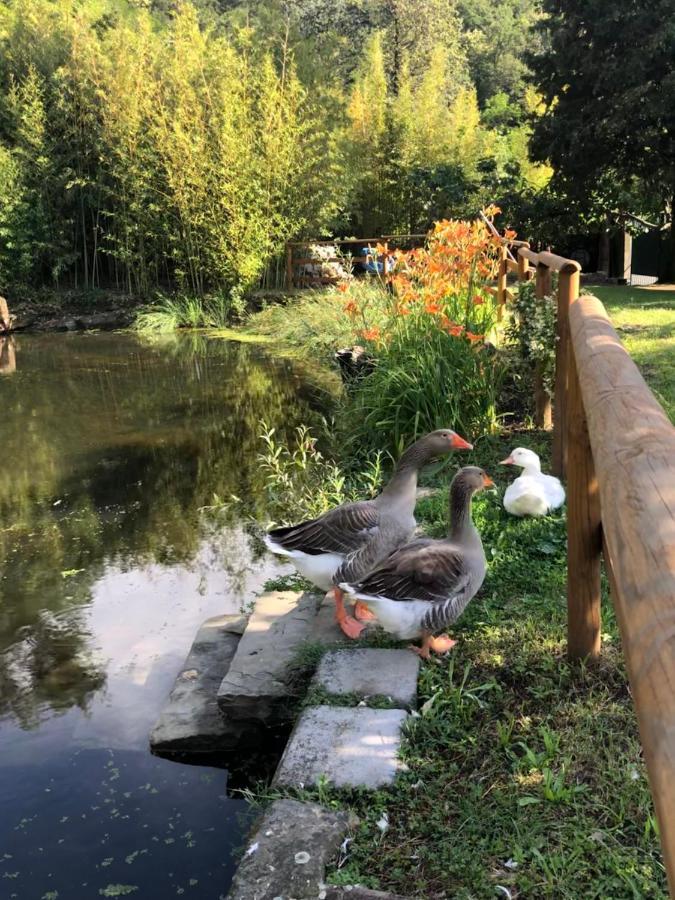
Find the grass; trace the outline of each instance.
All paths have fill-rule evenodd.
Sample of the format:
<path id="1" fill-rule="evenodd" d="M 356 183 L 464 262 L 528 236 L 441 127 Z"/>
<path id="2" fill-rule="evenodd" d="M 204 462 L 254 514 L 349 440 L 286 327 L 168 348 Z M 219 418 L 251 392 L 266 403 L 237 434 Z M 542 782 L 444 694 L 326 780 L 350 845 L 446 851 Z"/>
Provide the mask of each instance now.
<path id="1" fill-rule="evenodd" d="M 640 368 L 646 380 L 671 419 L 675 422 L 675 290 L 644 289 L 618 286 L 594 286 L 588 289 L 603 302 L 628 351 Z"/>
<path id="2" fill-rule="evenodd" d="M 515 898 L 663 898 L 667 896 L 653 809 L 613 611 L 605 589 L 603 616 L 604 653 L 598 666 L 571 665 L 565 659 L 565 513 L 520 521 L 505 514 L 500 497 L 486 492 L 475 501 L 475 519 L 484 540 L 490 567 L 484 586 L 452 633 L 460 641 L 449 657 L 423 665 L 420 681 L 420 716 L 411 718 L 402 752 L 409 771 L 400 776 L 392 790 L 369 793 L 337 791 L 324 784 L 302 796 L 354 811 L 360 820 L 345 858 L 328 873 L 331 882 L 397 891 L 409 897 L 466 899 L 508 896 Z M 548 459 L 549 436 L 530 431 L 479 440 L 471 459 L 462 456 L 461 462 L 479 462 L 496 478 L 500 493 L 512 475 L 495 464 L 516 444 L 526 444 Z M 441 537 L 448 521 L 445 488 L 418 503 L 418 519 L 427 533 Z M 390 827 L 381 830 L 383 813 Z"/>
<path id="3" fill-rule="evenodd" d="M 497 480 L 499 495 L 481 494 L 474 503 L 474 515 L 486 549 L 489 570 L 483 587 L 452 632 L 459 644 L 446 658 L 423 664 L 419 687 L 420 713 L 410 719 L 401 753 L 408 769 L 390 790 L 373 793 L 337 791 L 324 783 L 301 797 L 352 810 L 360 819 L 347 849 L 328 872 L 328 881 L 394 891 L 409 897 L 469 900 L 502 896 L 517 899 L 667 898 L 667 889 L 650 792 L 615 619 L 606 584 L 603 588 L 603 654 L 597 665 L 569 664 L 565 655 L 566 605 L 566 536 L 564 511 L 541 519 L 518 520 L 505 514 L 500 495 L 513 474 L 496 465 L 515 445 L 529 446 L 550 462 L 550 436 L 541 433 L 505 431 L 499 436 L 477 439 L 475 452 L 452 463 L 479 463 Z M 672 418 L 675 407 L 675 294 L 605 286 L 593 289 L 606 306 L 627 347 Z M 447 528 L 447 476 L 432 476 L 431 483 L 444 488 L 419 502 L 416 515 L 425 532 L 440 537 Z M 315 647 L 304 662 L 309 669 L 321 651 Z"/>
<path id="4" fill-rule="evenodd" d="M 186 295 L 159 295 L 154 304 L 144 307 L 137 313 L 134 323 L 135 330 L 146 333 L 170 332 L 180 328 L 199 328 L 216 327 L 221 328 L 227 325 L 233 313 L 237 312 L 238 306 L 228 294 L 219 294 L 208 297 L 198 297 Z"/>

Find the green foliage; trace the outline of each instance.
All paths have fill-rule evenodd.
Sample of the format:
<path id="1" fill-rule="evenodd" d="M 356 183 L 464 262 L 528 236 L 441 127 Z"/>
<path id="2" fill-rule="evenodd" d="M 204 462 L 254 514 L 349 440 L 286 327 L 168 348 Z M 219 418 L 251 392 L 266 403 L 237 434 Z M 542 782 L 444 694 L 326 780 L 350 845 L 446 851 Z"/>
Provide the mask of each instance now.
<path id="1" fill-rule="evenodd" d="M 463 338 L 453 336 L 440 329 L 430 329 L 423 316 L 409 315 L 394 332 L 390 341 L 379 350 L 373 373 L 360 381 L 350 394 L 344 413 L 344 429 L 356 447 L 384 447 L 398 455 L 405 446 L 428 431 L 448 426 L 467 436 L 488 432 L 495 427 L 497 419 L 496 401 L 502 374 L 499 360 L 473 347 Z"/>
<path id="2" fill-rule="evenodd" d="M 538 363 L 542 366 L 543 383 L 550 396 L 553 396 L 555 366 L 557 303 L 554 292 L 542 298 L 536 297 L 534 280 L 526 282 L 520 282 L 515 297 L 510 306 L 513 316 L 507 326 L 506 333 L 507 338 L 515 347 L 522 361 L 531 366 Z"/>
<path id="3" fill-rule="evenodd" d="M 560 193 L 590 210 L 598 218 L 615 209 L 644 213 L 655 204 L 666 220 L 671 219 L 675 184 L 673 163 L 675 132 L 675 32 L 662 24 L 672 18 L 671 0 L 661 0 L 649 5 L 619 0 L 609 9 L 599 0 L 575 0 L 561 4 L 558 0 L 543 0 L 544 17 L 540 29 L 546 40 L 546 51 L 533 56 L 534 75 L 545 100 L 545 114 L 536 121 L 533 147 L 538 159 L 550 161 L 557 173 L 556 183 Z M 661 275 L 675 278 L 675 226 L 672 227 L 668 270 Z"/>
<path id="4" fill-rule="evenodd" d="M 169 332 L 179 328 L 191 328 L 224 327 L 231 319 L 233 312 L 241 313 L 241 306 L 234 302 L 233 292 L 207 296 L 203 298 L 178 294 L 169 296 L 161 295 L 154 305 L 142 308 L 135 318 L 134 327 L 141 332 Z"/>
<path id="5" fill-rule="evenodd" d="M 258 456 L 259 465 L 264 474 L 270 514 L 279 521 L 292 522 L 300 518 L 313 518 L 344 502 L 376 496 L 382 480 L 382 454 L 378 450 L 356 476 L 348 476 L 337 463 L 326 458 L 317 447 L 317 440 L 306 426 L 297 426 L 293 444 L 280 441 L 274 428 L 269 428 L 263 421 L 261 436 L 263 450 Z"/>

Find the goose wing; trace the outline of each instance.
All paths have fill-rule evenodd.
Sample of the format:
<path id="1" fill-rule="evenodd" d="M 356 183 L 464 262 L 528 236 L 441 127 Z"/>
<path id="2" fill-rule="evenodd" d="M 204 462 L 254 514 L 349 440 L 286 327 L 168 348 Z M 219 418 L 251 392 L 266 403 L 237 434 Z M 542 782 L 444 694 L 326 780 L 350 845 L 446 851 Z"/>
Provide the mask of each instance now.
<path id="1" fill-rule="evenodd" d="M 352 586 L 358 594 L 379 596 L 396 601 L 420 600 L 435 603 L 446 601 L 451 597 L 465 594 L 472 581 L 469 560 L 459 547 L 450 542 L 422 538 L 412 542 L 395 551 L 357 584 Z"/>
<path id="2" fill-rule="evenodd" d="M 376 535 L 380 524 L 380 513 L 376 505 L 371 501 L 360 501 L 354 503 L 344 504 L 328 512 L 317 518 L 294 525 L 271 530 L 268 535 L 273 542 L 290 551 L 297 550 L 312 555 L 327 553 L 349 554 L 357 550 Z"/>

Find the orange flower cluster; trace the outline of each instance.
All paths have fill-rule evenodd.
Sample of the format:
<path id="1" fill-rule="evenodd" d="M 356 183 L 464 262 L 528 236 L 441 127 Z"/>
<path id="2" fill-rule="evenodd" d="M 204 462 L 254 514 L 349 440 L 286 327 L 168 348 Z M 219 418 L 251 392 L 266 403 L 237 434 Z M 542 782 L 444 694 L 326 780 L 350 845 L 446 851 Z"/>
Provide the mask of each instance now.
<path id="1" fill-rule="evenodd" d="M 381 328 L 369 327 L 364 311 L 353 298 L 345 298 L 345 312 L 355 320 L 360 316 L 364 326 L 359 333 L 364 340 L 388 341 L 398 327 L 404 327 L 405 316 L 429 317 L 419 320 L 423 328 L 435 327 L 454 337 L 461 338 L 473 344 L 483 341 L 485 335 L 478 332 L 490 326 L 491 299 L 485 284 L 495 278 L 498 270 L 500 243 L 483 218 L 472 221 L 446 220 L 437 222 L 429 234 L 426 246 L 408 251 L 390 250 L 379 244 L 374 248 L 378 256 L 388 255 L 391 276 L 392 299 L 389 317 Z M 489 220 L 500 212 L 499 207 L 491 206 L 482 211 Z M 345 294 L 349 288 L 347 284 L 337 286 Z M 516 233 L 507 231 L 507 237 L 514 238 Z"/>

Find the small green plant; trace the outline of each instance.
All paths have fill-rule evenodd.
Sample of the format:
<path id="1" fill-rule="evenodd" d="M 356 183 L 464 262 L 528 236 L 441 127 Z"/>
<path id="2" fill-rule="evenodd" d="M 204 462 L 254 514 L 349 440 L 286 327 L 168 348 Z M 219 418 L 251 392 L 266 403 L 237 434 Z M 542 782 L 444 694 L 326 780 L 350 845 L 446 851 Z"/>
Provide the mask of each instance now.
<path id="1" fill-rule="evenodd" d="M 554 292 L 542 298 L 536 298 L 534 281 L 519 283 L 517 292 L 511 307 L 513 316 L 506 330 L 507 340 L 515 347 L 520 358 L 526 364 L 531 366 L 541 364 L 544 386 L 551 397 L 553 395 L 555 362 L 557 305 Z"/>
<path id="2" fill-rule="evenodd" d="M 268 509 L 275 520 L 290 522 L 302 518 L 313 518 L 346 501 L 371 497 L 377 493 L 382 480 L 383 462 L 381 453 L 375 453 L 362 469 L 357 476 L 348 477 L 338 464 L 326 458 L 317 447 L 317 439 L 306 426 L 298 426 L 295 431 L 295 439 L 291 445 L 277 440 L 276 430 L 261 422 L 261 437 L 264 447 L 258 458 L 265 475 L 268 498 Z"/>

